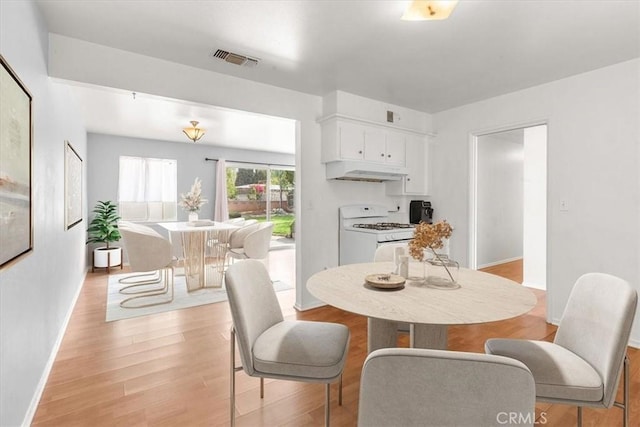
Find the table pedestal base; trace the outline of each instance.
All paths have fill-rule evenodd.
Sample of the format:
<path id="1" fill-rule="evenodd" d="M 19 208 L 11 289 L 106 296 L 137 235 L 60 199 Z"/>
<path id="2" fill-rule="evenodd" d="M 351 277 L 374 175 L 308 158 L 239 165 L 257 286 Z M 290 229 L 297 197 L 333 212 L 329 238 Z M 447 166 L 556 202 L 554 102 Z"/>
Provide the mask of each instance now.
<path id="1" fill-rule="evenodd" d="M 446 350 L 447 348 L 447 325 L 415 324 L 410 324 L 410 347 L 415 348 L 422 348 Z"/>
<path id="2" fill-rule="evenodd" d="M 410 324 L 410 347 L 414 348 L 447 349 L 447 325 L 414 324 Z M 374 318 L 368 318 L 368 352 L 383 348 L 390 348 L 397 347 L 398 322 L 391 321 Z"/>

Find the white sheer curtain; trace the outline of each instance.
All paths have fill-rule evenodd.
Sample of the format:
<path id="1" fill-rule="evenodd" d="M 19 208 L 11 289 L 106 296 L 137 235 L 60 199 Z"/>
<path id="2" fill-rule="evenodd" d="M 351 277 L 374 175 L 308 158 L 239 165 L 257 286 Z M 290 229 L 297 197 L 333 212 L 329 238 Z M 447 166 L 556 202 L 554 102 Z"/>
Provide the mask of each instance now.
<path id="1" fill-rule="evenodd" d="M 226 185 L 226 164 L 224 159 L 219 159 L 217 163 L 216 174 L 216 179 L 214 213 L 214 221 L 225 221 L 229 219 L 228 212 L 227 190 Z"/>
<path id="2" fill-rule="evenodd" d="M 123 219 L 147 221 L 170 220 L 176 220 L 177 198 L 177 161 L 170 159 L 162 159 L 121 156 L 120 161 L 118 201 L 120 205 L 120 214 Z"/>

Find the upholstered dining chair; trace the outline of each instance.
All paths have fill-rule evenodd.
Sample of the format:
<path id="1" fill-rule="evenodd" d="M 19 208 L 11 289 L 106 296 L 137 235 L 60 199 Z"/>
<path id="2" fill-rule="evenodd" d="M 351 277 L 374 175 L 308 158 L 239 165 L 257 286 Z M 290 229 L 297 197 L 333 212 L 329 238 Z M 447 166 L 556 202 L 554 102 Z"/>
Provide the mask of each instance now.
<path id="1" fill-rule="evenodd" d="M 128 256 L 131 271 L 140 273 L 120 280 L 122 284 L 128 285 L 120 289 L 121 293 L 134 295 L 120 302 L 120 306 L 124 308 L 138 308 L 169 303 L 173 300 L 174 265 L 175 261 L 172 255 L 172 247 L 170 242 L 150 227 L 138 224 L 126 223 L 119 227 Z M 154 298 L 149 302 L 131 305 L 131 301 L 153 297 L 157 297 L 164 294 L 168 295 L 165 299 Z M 132 288 L 160 283 L 160 287 L 151 288 L 147 286 L 143 289 L 138 291 L 132 291 Z"/>
<path id="2" fill-rule="evenodd" d="M 255 224 L 244 227 L 231 234 L 227 256 L 233 259 L 264 259 L 268 256 L 273 228 L 273 222 L 260 222 Z"/>
<path id="3" fill-rule="evenodd" d="M 483 354 L 424 349 L 390 348 L 377 350 L 369 354 L 362 367 L 358 415 L 358 427 L 401 426 L 405 427 L 448 426 L 489 426 L 512 425 L 510 417 L 517 417 L 519 426 L 533 426 L 535 421 L 535 384 L 532 374 L 523 363 L 504 357 Z"/>
<path id="4" fill-rule="evenodd" d="M 260 395 L 264 397 L 264 378 L 309 382 L 325 383 L 325 425 L 329 426 L 330 414 L 330 384 L 339 379 L 339 392 L 338 403 L 342 405 L 342 374 L 347 355 L 350 332 L 346 326 L 334 323 L 291 320 L 284 320 L 281 309 L 268 273 L 264 265 L 256 260 L 247 260 L 230 265 L 226 273 L 226 288 L 233 321 L 230 340 L 230 405 L 231 425 L 235 426 L 235 372 L 241 370 L 251 377 L 260 377 Z M 235 347 L 237 341 L 242 367 L 235 367 Z"/>
<path id="5" fill-rule="evenodd" d="M 490 339 L 485 344 L 485 352 L 519 360 L 529 367 L 535 379 L 537 400 L 546 402 L 578 406 L 578 425 L 582 425 L 582 406 L 608 408 L 614 405 L 623 409 L 623 426 L 629 426 L 629 373 L 626 352 L 638 299 L 637 292 L 624 280 L 611 275 L 600 273 L 589 273 L 578 278 L 571 292 L 553 342 L 509 339 Z M 621 371 L 623 371 L 623 402 L 615 402 Z"/>

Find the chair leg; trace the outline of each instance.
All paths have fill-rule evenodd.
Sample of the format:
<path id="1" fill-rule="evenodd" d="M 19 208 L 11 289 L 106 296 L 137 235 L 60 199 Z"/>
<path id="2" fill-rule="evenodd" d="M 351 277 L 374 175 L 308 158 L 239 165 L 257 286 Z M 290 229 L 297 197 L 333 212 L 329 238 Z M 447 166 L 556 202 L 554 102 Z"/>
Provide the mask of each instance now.
<path id="1" fill-rule="evenodd" d="M 582 427 L 582 407 L 578 406 L 577 409 L 577 425 L 578 427 Z"/>
<path id="2" fill-rule="evenodd" d="M 343 376 L 341 373 L 339 381 L 339 393 L 338 402 L 341 407 L 342 405 L 343 387 Z"/>
<path id="3" fill-rule="evenodd" d="M 629 419 L 629 395 L 630 391 L 629 389 L 630 385 L 629 378 L 629 367 L 630 361 L 628 355 L 625 355 L 623 363 L 623 375 L 622 379 L 623 383 L 623 402 L 614 402 L 614 406 L 623 409 L 623 427 L 628 427 Z"/>
<path id="4" fill-rule="evenodd" d="M 624 375 L 623 398 L 624 402 L 623 421 L 623 426 L 628 427 L 629 421 L 629 390 L 630 386 L 629 377 L 629 359 L 628 355 L 625 355 L 624 364 Z"/>
<path id="5" fill-rule="evenodd" d="M 327 383 L 325 389 L 325 427 L 329 427 L 330 425 L 330 383 Z"/>
<path id="6" fill-rule="evenodd" d="M 123 308 L 141 308 L 171 303 L 174 298 L 174 271 L 172 267 L 161 270 L 161 280 L 164 284 L 163 288 L 159 290 L 136 294 L 121 301 L 119 305 Z M 170 297 L 167 299 L 161 301 L 137 305 L 126 305 L 131 301 L 143 298 L 162 295 L 169 293 Z"/>
<path id="7" fill-rule="evenodd" d="M 260 398 L 263 399 L 264 397 L 264 378 L 262 377 L 260 377 Z"/>
<path id="8" fill-rule="evenodd" d="M 233 326 L 231 327 L 230 346 L 230 423 L 231 427 L 235 427 L 235 371 L 236 373 L 235 364 L 235 330 Z"/>

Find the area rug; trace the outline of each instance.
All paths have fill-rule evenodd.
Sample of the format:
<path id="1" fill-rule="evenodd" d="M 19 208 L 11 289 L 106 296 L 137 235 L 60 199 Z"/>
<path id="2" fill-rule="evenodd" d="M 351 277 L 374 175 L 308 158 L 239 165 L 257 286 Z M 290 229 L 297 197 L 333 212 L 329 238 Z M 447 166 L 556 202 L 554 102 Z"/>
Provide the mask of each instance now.
<path id="1" fill-rule="evenodd" d="M 224 288 L 208 288 L 187 292 L 185 275 L 176 275 L 174 283 L 174 300 L 170 303 L 157 305 L 148 307 L 138 308 L 123 308 L 119 305 L 121 301 L 129 296 L 119 293 L 119 289 L 125 285 L 119 283 L 119 279 L 132 275 L 130 274 L 110 275 L 107 294 L 106 322 L 131 318 L 175 310 L 193 307 L 202 305 L 226 301 L 228 297 Z M 280 281 L 276 280 L 273 285 L 276 292 L 292 289 L 292 286 Z M 148 302 L 152 302 L 154 298 L 160 301 L 167 298 L 166 294 L 157 297 L 149 297 Z"/>

